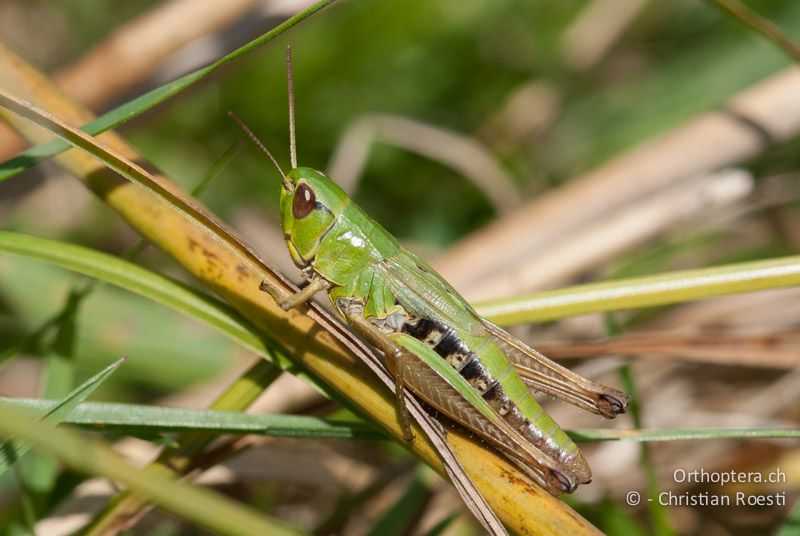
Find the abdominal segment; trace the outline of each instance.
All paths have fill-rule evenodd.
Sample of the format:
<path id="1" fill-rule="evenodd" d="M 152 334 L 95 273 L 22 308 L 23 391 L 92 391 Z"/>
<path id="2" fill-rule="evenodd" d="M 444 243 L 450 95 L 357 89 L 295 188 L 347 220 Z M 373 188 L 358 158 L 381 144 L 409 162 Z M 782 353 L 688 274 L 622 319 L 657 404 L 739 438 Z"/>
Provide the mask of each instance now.
<path id="1" fill-rule="evenodd" d="M 480 359 L 459 337 L 454 329 L 424 318 L 408 315 L 398 331 L 410 335 L 430 347 L 459 373 L 506 422 L 525 437 L 530 443 L 544 451 L 550 450 L 549 439 L 526 418 L 522 414 L 518 408 L 506 394 L 501 384 L 489 372 Z"/>

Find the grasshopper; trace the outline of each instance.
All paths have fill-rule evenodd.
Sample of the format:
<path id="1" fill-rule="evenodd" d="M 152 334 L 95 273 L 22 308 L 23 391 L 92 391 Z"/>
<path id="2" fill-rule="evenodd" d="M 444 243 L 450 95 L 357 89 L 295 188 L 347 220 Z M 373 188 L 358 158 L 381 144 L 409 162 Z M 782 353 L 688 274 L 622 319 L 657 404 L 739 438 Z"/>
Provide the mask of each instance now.
<path id="1" fill-rule="evenodd" d="M 281 223 L 289 253 L 309 284 L 293 295 L 283 295 L 265 283 L 260 284 L 285 311 L 305 303 L 319 292 L 326 291 L 335 310 L 359 336 L 383 352 L 386 366 L 395 379 L 400 421 L 406 440 L 413 439 L 404 400 L 406 388 L 437 410 L 492 444 L 533 480 L 554 495 L 572 491 L 591 480 L 591 469 L 577 446 L 532 397 L 531 390 L 557 397 L 588 411 L 610 418 L 625 412 L 630 398 L 625 394 L 586 379 L 553 362 L 523 342 L 477 314 L 470 304 L 439 274 L 357 206 L 338 185 L 321 172 L 297 165 L 291 61 L 290 49 L 286 53 L 289 98 L 291 171 L 284 173 L 274 157 L 242 122 L 233 117 L 275 165 L 282 179 L 280 195 Z"/>

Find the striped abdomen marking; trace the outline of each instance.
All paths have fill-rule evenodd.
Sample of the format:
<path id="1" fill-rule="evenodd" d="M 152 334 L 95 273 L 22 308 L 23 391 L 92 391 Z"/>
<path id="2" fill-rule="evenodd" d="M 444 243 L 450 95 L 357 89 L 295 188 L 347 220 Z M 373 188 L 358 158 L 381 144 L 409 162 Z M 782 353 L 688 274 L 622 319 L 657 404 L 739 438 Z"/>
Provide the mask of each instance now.
<path id="1" fill-rule="evenodd" d="M 479 358 L 458 336 L 454 329 L 434 321 L 414 316 L 408 315 L 400 331 L 413 337 L 427 345 L 458 371 L 461 375 L 505 421 L 524 436 L 534 445 L 549 451 L 551 445 L 546 445 L 548 437 L 539 430 L 522 414 L 516 405 L 506 394 L 502 386 L 486 369 Z"/>
<path id="2" fill-rule="evenodd" d="M 416 317 L 411 317 L 406 320 L 401 330 L 430 347 L 449 364 L 454 368 L 482 395 L 497 383 L 485 369 L 480 362 L 478 356 L 467 347 L 459 338 L 453 329 L 430 320 Z"/>

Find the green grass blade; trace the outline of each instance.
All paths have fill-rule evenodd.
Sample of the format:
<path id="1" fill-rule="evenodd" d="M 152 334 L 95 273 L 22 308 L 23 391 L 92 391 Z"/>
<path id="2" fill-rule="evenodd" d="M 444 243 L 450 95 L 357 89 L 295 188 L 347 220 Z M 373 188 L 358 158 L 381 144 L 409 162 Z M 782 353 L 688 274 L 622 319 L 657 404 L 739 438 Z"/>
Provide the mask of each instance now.
<path id="1" fill-rule="evenodd" d="M 710 3 L 715 5 L 724 13 L 732 17 L 740 24 L 746 28 L 757 32 L 787 53 L 794 61 L 800 64 L 800 46 L 776 24 L 769 20 L 761 16 L 739 1 L 733 0 L 706 0 Z"/>
<path id="2" fill-rule="evenodd" d="M 165 509 L 214 532 L 227 535 L 294 535 L 298 532 L 212 491 L 177 482 L 150 468 L 141 469 L 134 466 L 100 442 L 85 438 L 76 433 L 34 420 L 18 409 L 0 404 L 0 435 L 7 437 L 18 437 L 36 450 L 54 457 L 66 465 L 77 471 L 117 481 L 148 497 Z"/>
<path id="3" fill-rule="evenodd" d="M 659 496 L 662 489 L 653 459 L 652 451 L 648 443 L 639 443 L 639 464 L 643 470 L 648 498 L 646 506 L 650 516 L 650 522 L 653 534 L 660 536 L 675 536 L 675 532 L 672 528 L 666 507 L 659 501 L 653 499 Z M 631 402 L 628 409 L 632 422 L 637 430 L 642 428 L 642 408 L 637 387 L 630 362 L 619 367 L 618 372 L 623 390 L 631 396 Z M 617 337 L 623 333 L 624 328 L 611 313 L 605 313 L 604 318 L 607 335 Z"/>
<path id="4" fill-rule="evenodd" d="M 264 360 L 257 360 L 252 366 L 231 384 L 211 405 L 210 409 L 232 411 L 243 411 L 263 393 L 280 374 L 280 368 Z M 163 449 L 158 458 L 151 466 L 175 478 L 179 478 L 195 465 L 196 458 L 217 436 L 205 429 L 188 431 L 178 434 L 175 440 L 177 446 Z M 124 526 L 127 520 L 134 520 L 150 503 L 149 499 L 130 490 L 125 490 L 110 500 L 85 529 L 82 534 L 86 536 L 107 534 L 110 529 Z"/>
<path id="5" fill-rule="evenodd" d="M 247 264 L 244 269 L 251 268 L 272 273 L 270 268 L 266 267 L 260 259 L 228 229 L 193 199 L 169 187 L 169 183 L 162 175 L 158 178 L 145 170 L 118 150 L 108 146 L 43 110 L 37 108 L 27 102 L 0 90 L 0 106 L 7 109 L 61 137 L 75 147 L 83 150 L 99 160 L 107 167 L 133 183 L 143 187 L 151 195 L 168 206 L 178 218 L 181 226 L 187 223 L 209 237 L 210 235 L 235 251 L 239 261 Z"/>
<path id="6" fill-rule="evenodd" d="M 657 306 L 685 302 L 738 293 L 800 285 L 800 255 L 782 258 L 739 263 L 701 269 L 672 272 L 660 275 L 595 283 L 504 299 L 485 302 L 475 305 L 479 313 L 499 325 L 506 325 L 546 321 L 588 313 Z"/>
<path id="7" fill-rule="evenodd" d="M 54 329 L 54 336 L 50 342 L 45 345 L 43 352 L 45 359 L 45 384 L 40 396 L 47 398 L 60 398 L 67 395 L 75 386 L 75 375 L 74 358 L 77 318 L 80 300 L 80 290 L 73 290 L 68 294 Z"/>
<path id="8" fill-rule="evenodd" d="M 76 406 L 62 422 L 102 430 L 155 432 L 198 429 L 205 429 L 220 434 L 250 434 L 315 439 L 337 439 L 380 440 L 386 437 L 382 432 L 368 424 L 350 420 L 332 419 L 292 415 L 248 414 L 234 411 L 200 410 L 129 404 L 97 402 L 86 402 Z M 653 442 L 699 440 L 761 439 L 800 439 L 800 430 L 788 428 L 744 429 L 720 429 L 716 428 L 678 429 L 653 430 L 577 429 L 568 432 L 574 440 L 585 442 L 627 440 L 641 442 Z M 34 413 L 41 414 L 53 407 L 54 402 L 49 400 L 0 398 L 0 402 L 22 408 Z"/>
<path id="9" fill-rule="evenodd" d="M 43 358 L 44 365 L 39 396 L 43 398 L 58 399 L 65 397 L 76 387 L 75 347 L 80 297 L 80 292 L 74 290 L 69 292 L 53 330 L 52 336 L 42 341 L 42 349 L 39 353 Z M 25 468 L 18 473 L 22 478 L 20 484 L 29 495 L 36 512 L 44 512 L 57 483 L 57 479 L 60 471 L 54 460 L 36 454 L 28 457 Z"/>
<path id="10" fill-rule="evenodd" d="M 137 116 L 206 77 L 224 65 L 252 51 L 268 42 L 333 2 L 335 0 L 321 0 L 285 21 L 271 30 L 211 64 L 152 90 L 120 106 L 84 125 L 81 130 L 93 136 L 120 125 Z M 18 174 L 44 159 L 52 157 L 69 148 L 69 144 L 61 140 L 53 140 L 24 151 L 0 164 L 0 182 Z"/>
<path id="11" fill-rule="evenodd" d="M 251 326 L 230 308 L 217 300 L 184 285 L 117 257 L 84 247 L 18 233 L 0 230 L 0 251 L 40 260 L 105 281 L 163 304 L 211 326 L 260 356 L 272 359 L 264 343 Z"/>
<path id="12" fill-rule="evenodd" d="M 197 197 L 208 185 L 212 180 L 218 176 L 231 160 L 241 144 L 241 139 L 233 144 L 215 160 L 199 182 L 195 186 L 191 191 L 191 195 Z"/>
<path id="13" fill-rule="evenodd" d="M 89 396 L 118 368 L 127 360 L 127 357 L 122 357 L 114 362 L 79 386 L 71 393 L 62 400 L 52 405 L 44 414 L 42 418 L 48 422 L 53 423 L 62 422 L 69 414 L 72 411 Z"/>
<path id="14" fill-rule="evenodd" d="M 94 392 L 96 388 L 106 380 L 121 364 L 125 362 L 126 358 L 120 358 L 76 388 L 60 401 L 52 402 L 46 410 L 42 412 L 41 419 L 54 424 L 60 423 L 82 402 Z M 25 443 L 13 442 L 6 442 L 0 446 L 0 476 L 30 449 Z"/>
<path id="15" fill-rule="evenodd" d="M 67 321 L 71 321 L 84 300 L 89 297 L 98 287 L 99 281 L 95 279 L 85 284 L 73 287 L 65 304 L 60 311 L 47 319 L 37 328 L 30 333 L 23 336 L 9 346 L 0 353 L 0 364 L 35 344 L 39 343 L 40 339 L 53 328 L 58 330 Z M 228 148 L 211 166 L 202 178 L 191 191 L 191 195 L 198 196 L 210 183 L 229 163 L 241 143 L 237 141 Z M 131 261 L 135 260 L 150 244 L 147 240 L 143 239 L 123 254 L 121 258 Z"/>
<path id="16" fill-rule="evenodd" d="M 90 428 L 122 432 L 128 434 L 154 434 L 173 431 L 199 430 L 222 434 L 246 434 L 313 439 L 383 440 L 387 436 L 372 426 L 361 422 L 325 419 L 309 416 L 261 414 L 250 414 L 232 411 L 202 410 L 145 405 L 97 402 L 80 404 L 62 422 L 69 424 Z M 56 404 L 49 400 L 0 398 L 0 402 L 38 414 L 47 412 Z"/>

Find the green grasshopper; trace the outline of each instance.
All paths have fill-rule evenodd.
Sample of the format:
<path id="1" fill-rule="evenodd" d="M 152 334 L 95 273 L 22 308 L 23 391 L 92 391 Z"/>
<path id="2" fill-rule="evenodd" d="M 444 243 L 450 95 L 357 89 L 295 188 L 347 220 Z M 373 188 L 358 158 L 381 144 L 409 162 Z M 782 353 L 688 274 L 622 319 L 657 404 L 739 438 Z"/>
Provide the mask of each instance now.
<path id="1" fill-rule="evenodd" d="M 425 262 L 399 244 L 398 240 L 361 210 L 339 186 L 321 172 L 297 165 L 290 50 L 286 49 L 289 93 L 291 171 L 285 175 L 274 157 L 239 120 L 239 124 L 272 161 L 281 176 L 280 207 L 282 228 L 289 253 L 309 284 L 293 295 L 281 295 L 265 282 L 260 285 L 285 311 L 305 303 L 320 291 L 327 291 L 334 309 L 361 337 L 382 351 L 388 371 L 394 376 L 401 424 L 407 441 L 413 438 L 404 402 L 405 388 L 500 450 L 525 473 L 554 495 L 574 491 L 578 485 L 591 481 L 591 470 L 577 446 L 532 397 L 531 390 L 557 397 L 588 411 L 612 418 L 626 410 L 629 396 L 586 379 L 557 364 L 477 314 L 462 296 Z"/>

